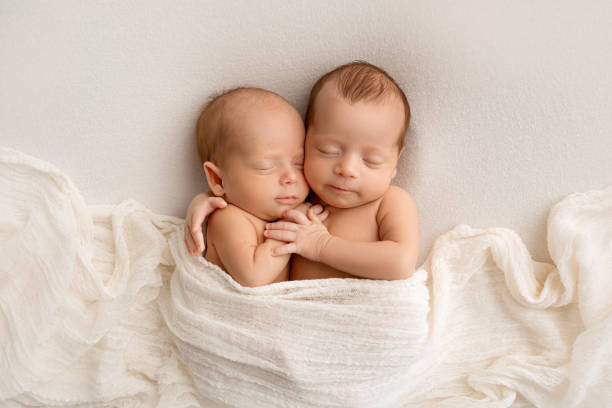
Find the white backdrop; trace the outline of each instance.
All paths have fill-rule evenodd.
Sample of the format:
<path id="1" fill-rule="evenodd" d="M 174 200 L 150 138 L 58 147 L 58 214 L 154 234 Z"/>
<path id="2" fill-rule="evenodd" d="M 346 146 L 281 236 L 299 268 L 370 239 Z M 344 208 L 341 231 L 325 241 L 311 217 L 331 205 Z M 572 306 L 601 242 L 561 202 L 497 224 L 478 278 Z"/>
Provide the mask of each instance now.
<path id="1" fill-rule="evenodd" d="M 0 0 L 0 143 L 52 162 L 71 177 L 89 204 L 116 203 L 132 197 L 157 212 L 182 217 L 190 198 L 205 187 L 195 148 L 194 125 L 203 103 L 212 92 L 241 85 L 265 87 L 283 95 L 303 113 L 310 87 L 321 74 L 342 63 L 361 58 L 387 69 L 405 90 L 413 110 L 413 120 L 396 183 L 410 191 L 420 211 L 423 261 L 435 237 L 461 222 L 477 227 L 508 227 L 518 232 L 537 260 L 550 260 L 546 247 L 546 218 L 549 207 L 568 193 L 596 189 L 612 184 L 612 1 L 571 1 L 366 1 L 335 2 L 319 1 L 123 1 L 109 2 Z"/>

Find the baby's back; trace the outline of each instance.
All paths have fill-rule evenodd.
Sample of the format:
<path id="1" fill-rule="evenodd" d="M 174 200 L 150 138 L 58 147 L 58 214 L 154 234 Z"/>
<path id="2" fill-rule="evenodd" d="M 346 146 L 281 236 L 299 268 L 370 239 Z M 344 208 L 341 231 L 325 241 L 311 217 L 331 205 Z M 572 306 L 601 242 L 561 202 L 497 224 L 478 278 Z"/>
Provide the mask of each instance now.
<path id="1" fill-rule="evenodd" d="M 379 240 L 379 232 L 377 220 L 377 214 L 382 198 L 358 207 L 346 209 L 331 207 L 326 207 L 329 211 L 329 217 L 323 222 L 331 235 L 354 241 L 369 242 L 374 242 Z M 333 278 L 358 278 L 358 277 L 331 267 L 327 265 L 309 260 L 295 254 L 291 260 L 291 265 L 290 280 L 297 280 Z"/>

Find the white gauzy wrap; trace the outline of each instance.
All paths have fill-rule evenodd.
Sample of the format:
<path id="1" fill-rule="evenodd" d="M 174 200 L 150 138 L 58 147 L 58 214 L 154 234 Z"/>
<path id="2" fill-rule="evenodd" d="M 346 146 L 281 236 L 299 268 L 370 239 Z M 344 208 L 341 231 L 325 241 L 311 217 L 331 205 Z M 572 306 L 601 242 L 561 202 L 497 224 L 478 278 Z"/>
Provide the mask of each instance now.
<path id="1" fill-rule="evenodd" d="M 243 288 L 216 266 L 188 255 L 182 242 L 182 219 L 155 214 L 132 200 L 116 206 L 88 206 L 70 180 L 52 165 L 9 149 L 0 148 L 0 406 L 165 407 L 211 406 L 260 407 L 592 407 L 612 404 L 612 188 L 568 196 L 551 210 L 548 222 L 548 245 L 554 265 L 533 261 L 520 238 L 510 230 L 495 228 L 479 230 L 462 225 L 439 237 L 425 262 L 409 280 L 392 282 L 346 279 L 283 282 L 258 288 Z"/>
<path id="2" fill-rule="evenodd" d="M 427 317 L 429 299 L 423 270 L 410 280 L 393 282 L 352 279 L 348 281 L 340 279 L 286 282 L 255 288 L 242 287 L 217 266 L 188 255 L 183 246 L 174 238 L 170 246 L 177 266 L 171 280 L 169 293 L 160 297 L 161 311 L 173 336 L 181 359 L 186 364 L 199 393 L 238 407 L 258 406 L 272 406 L 281 401 L 288 406 L 384 407 L 397 405 L 405 396 L 404 384 L 411 380 L 410 366 L 419 357 L 428 332 Z"/>

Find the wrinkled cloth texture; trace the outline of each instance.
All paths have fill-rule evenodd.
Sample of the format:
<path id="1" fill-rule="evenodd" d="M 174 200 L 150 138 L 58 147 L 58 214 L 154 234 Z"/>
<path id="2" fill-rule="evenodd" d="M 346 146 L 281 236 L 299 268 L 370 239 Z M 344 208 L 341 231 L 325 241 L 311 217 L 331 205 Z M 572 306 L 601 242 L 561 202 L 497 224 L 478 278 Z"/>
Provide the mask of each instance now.
<path id="1" fill-rule="evenodd" d="M 284 282 L 257 288 L 242 287 L 216 266 L 188 254 L 182 242 L 183 219 L 155 214 L 134 200 L 115 205 L 88 206 L 72 182 L 51 164 L 6 148 L 0 150 L 0 406 L 123 407 L 257 406 L 268 407 L 591 407 L 612 405 L 612 188 L 570 195 L 552 208 L 548 220 L 548 248 L 554 264 L 533 261 L 519 236 L 506 228 L 475 229 L 462 224 L 437 239 L 425 263 L 408 280 L 391 282 L 350 279 L 338 279 Z"/>

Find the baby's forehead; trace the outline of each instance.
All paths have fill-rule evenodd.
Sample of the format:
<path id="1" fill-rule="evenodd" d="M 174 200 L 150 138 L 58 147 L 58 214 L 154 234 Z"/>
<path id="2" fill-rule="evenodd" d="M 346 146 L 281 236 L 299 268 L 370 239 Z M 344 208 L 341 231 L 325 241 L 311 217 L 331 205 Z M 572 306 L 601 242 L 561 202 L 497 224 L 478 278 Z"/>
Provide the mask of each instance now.
<path id="1" fill-rule="evenodd" d="M 272 121 L 285 120 L 288 118 L 296 119 L 299 115 L 295 109 L 283 99 L 265 96 L 264 98 L 252 98 L 250 97 L 238 99 L 231 101 L 225 109 L 223 121 L 225 122 L 226 129 L 230 130 L 230 134 L 242 134 L 254 128 L 261 128 Z"/>
<path id="2" fill-rule="evenodd" d="M 226 138 L 241 134 L 238 130 L 242 129 L 246 126 L 256 126 L 257 122 L 261 122 L 270 111 L 278 111 L 274 113 L 281 115 L 283 110 L 279 108 L 284 104 L 284 100 L 268 95 L 252 92 L 240 92 L 239 94 L 233 95 L 228 95 L 228 99 L 224 101 L 224 105 L 220 113 L 223 122 L 223 126 L 226 130 Z"/>
<path id="3" fill-rule="evenodd" d="M 344 94 L 337 83 L 336 79 L 331 79 L 322 86 L 316 98 L 312 102 L 312 106 L 308 107 L 307 122 L 308 126 L 327 124 L 331 118 L 334 124 L 339 119 L 337 115 L 343 115 L 345 110 L 332 109 L 331 106 L 344 106 L 350 109 L 364 109 L 370 114 L 381 112 L 384 116 L 388 117 L 389 112 L 393 112 L 392 115 L 397 118 L 397 122 L 398 126 L 402 126 L 404 122 L 405 107 L 401 98 L 391 91 L 374 97 L 353 98 Z M 345 122 L 343 126 L 359 126 L 358 124 Z M 364 120 L 374 116 L 367 115 L 362 117 Z M 391 121 L 395 124 L 395 120 Z"/>
<path id="4" fill-rule="evenodd" d="M 250 95 L 245 98 L 234 99 L 224 114 L 225 132 L 224 136 L 226 144 L 234 153 L 239 152 L 246 154 L 255 152 L 260 153 L 267 148 L 273 148 L 275 132 L 275 128 L 285 129 L 299 126 L 303 128 L 302 120 L 298 112 L 284 99 L 264 96 L 263 98 L 252 99 Z"/>
<path id="5" fill-rule="evenodd" d="M 354 104 L 358 103 L 378 105 L 384 105 L 401 108 L 403 111 L 403 102 L 401 98 L 397 93 L 390 89 L 375 92 L 366 90 L 353 90 L 344 88 L 338 78 L 330 78 L 320 89 L 318 97 L 314 99 L 313 104 L 316 106 L 321 99 L 319 96 L 323 95 L 325 97 L 338 100 L 350 104 Z"/>

